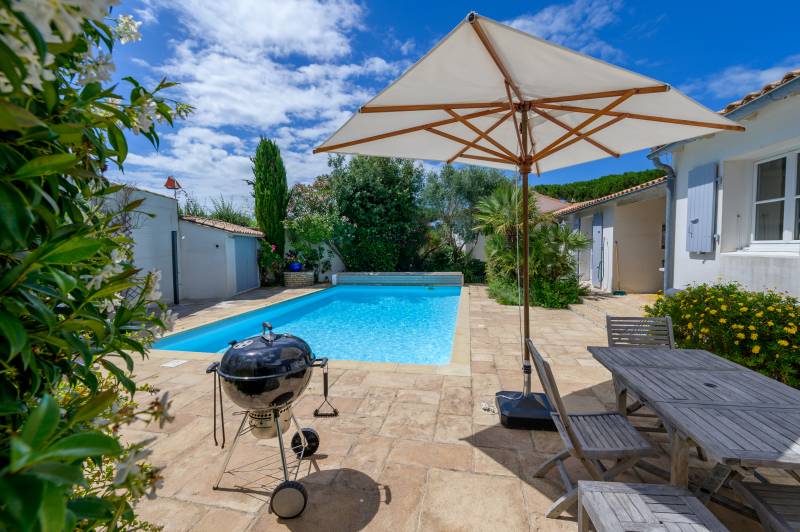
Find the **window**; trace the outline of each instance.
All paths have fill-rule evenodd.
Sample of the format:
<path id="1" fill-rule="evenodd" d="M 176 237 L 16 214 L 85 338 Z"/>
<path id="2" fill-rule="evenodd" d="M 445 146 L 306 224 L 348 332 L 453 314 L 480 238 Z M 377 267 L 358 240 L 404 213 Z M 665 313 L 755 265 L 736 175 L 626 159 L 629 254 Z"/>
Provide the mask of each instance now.
<path id="1" fill-rule="evenodd" d="M 757 163 L 755 167 L 754 214 L 753 240 L 757 242 L 783 242 L 800 240 L 800 181 L 798 177 L 800 170 L 800 157 L 798 153 L 790 153 Z"/>

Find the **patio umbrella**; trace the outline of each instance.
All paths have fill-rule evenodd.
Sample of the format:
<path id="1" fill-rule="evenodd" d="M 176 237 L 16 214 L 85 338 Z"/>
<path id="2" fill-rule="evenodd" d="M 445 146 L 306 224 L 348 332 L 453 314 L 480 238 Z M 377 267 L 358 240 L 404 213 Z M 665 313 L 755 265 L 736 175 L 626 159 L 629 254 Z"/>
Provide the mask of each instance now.
<path id="1" fill-rule="evenodd" d="M 363 107 L 313 152 L 328 152 L 409 158 L 481 165 L 520 172 L 523 191 L 523 243 L 521 272 L 524 299 L 523 326 L 525 340 L 530 337 L 528 263 L 528 176 L 533 170 L 536 174 L 589 161 L 726 130 L 740 131 L 745 128 L 707 109 L 667 84 L 548 42 L 471 12 L 465 19 L 417 63 Z M 525 395 L 529 395 L 530 360 L 524 347 Z"/>

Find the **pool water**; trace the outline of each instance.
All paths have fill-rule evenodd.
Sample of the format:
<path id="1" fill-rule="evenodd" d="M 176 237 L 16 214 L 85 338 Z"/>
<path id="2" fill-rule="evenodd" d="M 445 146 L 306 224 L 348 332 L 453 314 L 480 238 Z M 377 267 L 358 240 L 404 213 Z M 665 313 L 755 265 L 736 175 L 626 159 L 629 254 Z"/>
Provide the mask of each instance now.
<path id="1" fill-rule="evenodd" d="M 461 288 L 457 286 L 339 286 L 229 318 L 164 338 L 154 344 L 154 349 L 217 353 L 226 350 L 231 340 L 239 340 L 261 333 L 263 321 L 271 322 L 275 333 L 292 333 L 308 342 L 316 356 L 340 360 L 369 361 L 443 365 L 450 362 Z"/>

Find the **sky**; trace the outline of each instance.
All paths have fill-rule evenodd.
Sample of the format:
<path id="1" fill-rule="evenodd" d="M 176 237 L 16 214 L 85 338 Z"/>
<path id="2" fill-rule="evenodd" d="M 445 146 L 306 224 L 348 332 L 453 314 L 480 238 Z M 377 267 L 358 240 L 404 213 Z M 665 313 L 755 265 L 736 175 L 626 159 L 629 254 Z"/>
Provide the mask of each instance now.
<path id="1" fill-rule="evenodd" d="M 126 0 L 114 13 L 132 15 L 141 23 L 142 40 L 115 47 L 116 79 L 129 75 L 152 87 L 163 77 L 181 83 L 166 95 L 193 105 L 196 112 L 173 128 L 158 126 L 161 142 L 157 151 L 143 137 L 129 137 L 130 150 L 124 172 L 109 176 L 160 193 L 167 175 L 173 175 L 188 193 L 205 203 L 222 195 L 247 209 L 250 205 L 251 157 L 261 136 L 275 140 L 281 149 L 289 183 L 309 182 L 327 170 L 327 155 L 311 153 L 359 107 L 406 70 L 473 10 L 538 36 L 673 85 L 715 111 L 800 66 L 800 41 L 795 37 L 800 5 L 796 0 L 775 0 L 762 10 L 750 1 L 694 1 L 646 2 L 639 0 L 479 1 L 237 0 Z M 642 151 L 546 173 L 532 183 L 563 183 L 594 178 L 606 174 L 653 167 Z M 439 163 L 423 162 L 426 168 L 435 169 Z"/>

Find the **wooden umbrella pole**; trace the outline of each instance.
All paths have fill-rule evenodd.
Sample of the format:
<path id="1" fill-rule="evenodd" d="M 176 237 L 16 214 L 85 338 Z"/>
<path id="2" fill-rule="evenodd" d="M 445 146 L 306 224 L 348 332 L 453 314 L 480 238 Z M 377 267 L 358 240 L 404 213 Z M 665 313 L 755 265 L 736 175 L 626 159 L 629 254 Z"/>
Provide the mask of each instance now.
<path id="1" fill-rule="evenodd" d="M 521 115 L 520 128 L 522 143 L 522 151 L 520 159 L 519 171 L 522 182 L 522 189 L 523 243 L 522 249 L 523 257 L 522 265 L 523 295 L 524 300 L 523 315 L 523 324 L 524 340 L 530 339 L 529 300 L 529 207 L 529 187 L 528 180 L 531 169 L 531 158 L 527 150 L 528 140 L 528 113 L 527 108 L 523 107 Z M 529 361 L 529 354 L 527 349 L 523 348 L 525 361 Z"/>

